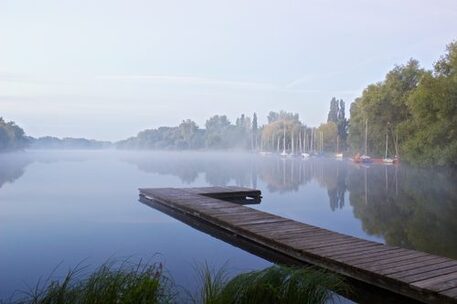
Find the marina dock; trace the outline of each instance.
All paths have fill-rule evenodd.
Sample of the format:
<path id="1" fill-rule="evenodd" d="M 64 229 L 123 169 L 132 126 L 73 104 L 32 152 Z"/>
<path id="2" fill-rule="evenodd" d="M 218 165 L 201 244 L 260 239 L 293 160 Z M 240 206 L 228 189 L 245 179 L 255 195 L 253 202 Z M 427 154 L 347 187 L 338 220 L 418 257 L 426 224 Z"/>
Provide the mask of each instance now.
<path id="1" fill-rule="evenodd" d="M 247 243 L 262 247 L 292 259 L 323 268 L 361 282 L 425 303 L 457 303 L 457 261 L 451 259 L 417 251 L 395 247 L 342 234 L 282 217 L 245 206 L 247 204 L 259 204 L 261 199 L 261 191 L 242 187 L 205 187 L 203 188 L 140 188 L 140 199 L 153 202 L 208 226 L 222 230 Z"/>

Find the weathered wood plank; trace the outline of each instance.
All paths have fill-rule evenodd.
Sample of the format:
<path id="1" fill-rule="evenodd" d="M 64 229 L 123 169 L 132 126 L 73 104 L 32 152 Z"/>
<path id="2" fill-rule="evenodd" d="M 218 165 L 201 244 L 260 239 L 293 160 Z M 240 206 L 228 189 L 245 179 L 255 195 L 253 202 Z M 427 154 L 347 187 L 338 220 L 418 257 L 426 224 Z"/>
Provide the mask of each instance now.
<path id="1" fill-rule="evenodd" d="M 295 228 L 289 229 L 285 231 L 280 230 L 276 231 L 265 231 L 266 234 L 279 240 L 285 239 L 289 239 L 299 237 L 303 238 L 304 236 L 309 234 L 310 233 L 315 233 L 321 230 L 320 228 L 314 227 L 297 227 L 299 228 Z"/>
<path id="2" fill-rule="evenodd" d="M 430 260 L 428 261 L 422 261 L 421 266 L 417 267 L 391 274 L 390 275 L 397 278 L 404 280 L 408 280 L 409 278 L 413 278 L 417 276 L 425 275 L 430 272 L 437 271 L 444 269 L 450 268 L 457 267 L 457 261 L 449 260 L 444 262 L 442 261 Z"/>
<path id="3" fill-rule="evenodd" d="M 358 258 L 356 257 L 367 255 L 365 254 L 380 252 L 390 251 L 394 248 L 383 246 L 385 245 L 378 243 L 374 243 L 376 244 L 373 244 L 367 248 L 352 248 L 352 250 L 351 251 L 351 247 L 347 248 L 348 250 L 338 253 L 333 254 L 332 257 L 336 259 L 344 259 Z"/>
<path id="4" fill-rule="evenodd" d="M 323 239 L 317 240 L 312 239 L 308 240 L 304 240 L 295 243 L 295 247 L 300 250 L 307 250 L 311 252 L 317 252 L 321 255 L 327 258 L 331 257 L 335 254 L 348 250 L 348 247 L 351 246 L 354 248 L 366 248 L 367 246 L 371 246 L 371 244 L 367 244 L 360 240 L 351 240 L 350 245 L 346 243 L 344 246 L 336 244 L 332 245 L 333 240 L 327 240 Z M 328 246 L 323 246 L 327 241 Z"/>
<path id="5" fill-rule="evenodd" d="M 288 222 L 289 220 L 282 218 L 273 218 L 269 219 L 265 219 L 256 221 L 251 221 L 243 223 L 240 223 L 240 226 L 243 226 L 244 228 L 250 226 L 260 225 L 271 224 L 275 224 Z"/>
<path id="6" fill-rule="evenodd" d="M 328 239 L 324 239 L 320 241 L 314 241 L 312 244 L 312 248 L 310 249 L 319 249 L 321 253 L 322 252 L 329 252 L 331 253 L 327 255 L 332 257 L 336 254 L 337 250 L 342 250 L 351 248 L 353 249 L 358 248 L 357 244 L 353 239 L 347 238 L 343 238 L 339 239 L 336 239 L 329 242 Z M 374 245 L 369 245 L 372 246 Z"/>
<path id="7" fill-rule="evenodd" d="M 397 278 L 403 274 L 408 275 L 412 273 L 418 273 L 423 272 L 424 267 L 426 272 L 430 270 L 435 268 L 441 267 L 443 263 L 449 263 L 450 260 L 439 257 L 433 256 L 429 259 L 425 259 L 425 258 L 421 260 L 420 264 L 416 263 L 410 264 L 403 264 L 400 266 L 384 268 L 380 273 L 384 275 L 388 275 L 388 276 Z"/>
<path id="8" fill-rule="evenodd" d="M 354 265 L 359 265 L 372 264 L 374 261 L 379 262 L 386 260 L 394 259 L 399 258 L 403 256 L 409 256 L 412 252 L 405 250 L 401 248 L 393 248 L 386 251 L 366 253 L 365 255 L 353 256 L 343 260 Z M 415 252 L 416 254 L 419 252 Z"/>
<path id="9" fill-rule="evenodd" d="M 404 281 L 410 283 L 412 283 L 425 280 L 444 275 L 457 272 L 457 265 L 453 266 L 444 268 L 436 269 L 418 274 L 404 277 L 400 278 Z"/>
<path id="10" fill-rule="evenodd" d="M 268 232 L 276 231 L 280 230 L 280 227 L 289 227 L 290 228 L 299 227 L 298 223 L 289 220 L 285 222 L 284 222 L 279 226 L 276 224 L 266 224 L 261 226 L 257 225 L 257 226 L 244 225 L 240 225 L 240 228 L 256 233 L 264 233 L 268 234 Z"/>
<path id="11" fill-rule="evenodd" d="M 412 285 L 417 286 L 415 287 L 425 288 L 438 291 L 452 288 L 457 287 L 457 272 L 453 272 L 448 274 L 439 276 L 424 280 L 412 283 Z"/>
<path id="12" fill-rule="evenodd" d="M 290 235 L 309 232 L 309 231 L 316 232 L 321 230 L 321 228 L 309 226 L 310 225 L 303 226 L 298 223 L 294 221 L 290 221 L 281 225 L 281 229 L 277 229 L 279 227 L 275 227 L 276 229 L 271 229 L 271 227 L 257 227 L 255 228 L 255 232 L 264 234 L 268 234 L 272 236 L 273 237 L 278 238 L 281 236 Z"/>
<path id="13" fill-rule="evenodd" d="M 379 252 L 383 249 L 386 249 L 383 251 L 390 251 L 390 248 L 382 248 L 384 246 L 381 244 L 369 244 L 366 243 L 363 245 L 356 246 L 349 244 L 346 246 L 342 246 L 339 249 L 329 253 L 324 253 L 328 256 L 336 260 L 343 261 L 349 260 L 355 258 L 374 252 Z"/>
<path id="14" fill-rule="evenodd" d="M 420 252 L 412 252 L 410 253 L 405 253 L 399 254 L 395 253 L 387 255 L 386 257 L 381 257 L 377 259 L 373 259 L 371 258 L 367 259 L 363 259 L 349 263 L 355 266 L 362 267 L 376 271 L 383 268 L 388 267 L 391 265 L 397 265 L 398 262 L 403 263 L 410 263 L 412 259 L 417 258 L 420 259 L 426 256 Z"/>

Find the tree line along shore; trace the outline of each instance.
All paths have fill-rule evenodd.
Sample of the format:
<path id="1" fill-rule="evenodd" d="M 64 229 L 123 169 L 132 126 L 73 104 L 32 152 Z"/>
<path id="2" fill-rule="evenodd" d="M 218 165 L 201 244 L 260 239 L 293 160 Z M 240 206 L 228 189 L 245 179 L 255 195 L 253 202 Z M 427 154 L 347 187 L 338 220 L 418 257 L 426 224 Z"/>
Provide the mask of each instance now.
<path id="1" fill-rule="evenodd" d="M 411 59 L 406 63 L 395 67 L 387 73 L 384 79 L 365 88 L 360 96 L 350 104 L 350 119 L 346 117 L 345 101 L 331 98 L 327 121 L 316 127 L 311 127 L 301 121 L 298 114 L 284 111 L 268 113 L 266 124 L 259 126 L 256 112 L 250 117 L 243 114 L 232 123 L 225 115 L 214 115 L 207 120 L 203 129 L 190 119 L 184 120 L 179 126 L 148 129 L 140 132 L 135 136 L 114 143 L 80 138 L 30 137 L 25 134 L 24 130 L 13 122 L 8 122 L 0 117 L 0 151 L 11 151 L 28 148 L 89 149 L 114 148 L 123 149 L 196 150 L 237 149 L 255 151 L 307 151 L 319 153 L 344 153 L 348 155 L 365 152 L 373 156 L 381 156 L 387 153 L 401 157 L 403 161 L 420 166 L 457 166 L 457 42 L 452 42 L 446 48 L 446 53 L 436 61 L 432 70 L 423 69 L 417 60 Z M 390 151 L 386 151 L 386 146 L 390 147 Z"/>

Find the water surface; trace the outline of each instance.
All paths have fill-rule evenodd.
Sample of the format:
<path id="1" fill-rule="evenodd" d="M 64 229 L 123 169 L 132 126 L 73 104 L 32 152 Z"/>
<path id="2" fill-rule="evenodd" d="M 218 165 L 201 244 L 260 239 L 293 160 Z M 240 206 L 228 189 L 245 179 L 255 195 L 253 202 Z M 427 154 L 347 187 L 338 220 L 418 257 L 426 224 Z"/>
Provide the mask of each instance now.
<path id="1" fill-rule="evenodd" d="M 258 257 L 194 229 L 158 211 L 138 202 L 138 187 L 178 187 L 232 185 L 252 187 L 262 190 L 263 200 L 255 208 L 343 233 L 392 245 L 415 249 L 457 259 L 457 188 L 457 174 L 452 171 L 440 171 L 419 169 L 406 166 L 387 166 L 381 165 L 359 166 L 350 162 L 318 158 L 306 160 L 269 157 L 239 153 L 176 152 L 68 151 L 31 151 L 0 155 L 0 299 L 9 296 L 16 290 L 27 289 L 40 278 L 45 278 L 59 264 L 54 277 L 80 262 L 95 266 L 113 257 L 117 258 L 130 256 L 162 261 L 176 282 L 191 289 L 195 285 L 194 266 L 205 261 L 218 268 L 228 261 L 231 271 L 238 272 L 267 267 L 270 263 Z"/>

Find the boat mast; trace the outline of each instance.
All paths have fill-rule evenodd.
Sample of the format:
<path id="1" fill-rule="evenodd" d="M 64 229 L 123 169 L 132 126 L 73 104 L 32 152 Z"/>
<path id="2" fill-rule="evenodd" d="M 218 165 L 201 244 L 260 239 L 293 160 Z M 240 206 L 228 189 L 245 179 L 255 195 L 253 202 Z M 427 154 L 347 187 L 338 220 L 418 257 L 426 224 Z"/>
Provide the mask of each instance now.
<path id="1" fill-rule="evenodd" d="M 367 144 L 368 128 L 368 119 L 366 119 L 366 123 L 365 134 L 365 154 L 367 157 L 368 152 L 367 154 Z"/>
<path id="2" fill-rule="evenodd" d="M 291 152 L 293 156 L 294 153 L 294 134 L 292 129 L 291 138 Z"/>
<path id="3" fill-rule="evenodd" d="M 388 153 L 388 128 L 386 131 L 386 143 L 385 148 L 386 146 L 385 151 L 385 159 L 387 159 Z"/>
<path id="4" fill-rule="evenodd" d="M 339 154 L 339 135 L 337 135 L 337 142 L 336 153 Z"/>
<path id="5" fill-rule="evenodd" d="M 304 148 L 305 149 L 303 149 L 306 154 L 307 149 L 306 151 L 307 147 L 307 138 L 306 140 L 307 136 L 307 131 L 305 128 L 303 138 Z"/>
<path id="6" fill-rule="evenodd" d="M 303 153 L 303 149 L 302 134 L 302 130 L 300 129 L 298 137 L 299 139 L 299 153 Z"/>
<path id="7" fill-rule="evenodd" d="M 311 131 L 310 146 L 310 152 L 314 153 L 312 152 L 314 152 L 313 148 L 314 150 L 314 129 L 313 127 Z"/>
<path id="8" fill-rule="evenodd" d="M 286 138 L 285 140 L 286 133 L 285 126 L 284 124 L 283 135 L 284 133 L 283 138 L 283 152 L 287 151 L 286 150 Z"/>
<path id="9" fill-rule="evenodd" d="M 399 157 L 398 146 L 398 130 L 396 130 L 395 135 L 395 158 L 398 158 Z"/>
<path id="10" fill-rule="evenodd" d="M 321 130 L 320 135 L 320 153 L 323 153 L 323 133 Z"/>

